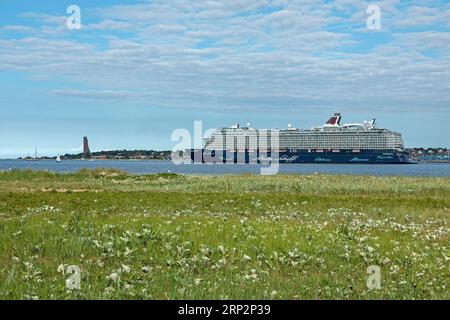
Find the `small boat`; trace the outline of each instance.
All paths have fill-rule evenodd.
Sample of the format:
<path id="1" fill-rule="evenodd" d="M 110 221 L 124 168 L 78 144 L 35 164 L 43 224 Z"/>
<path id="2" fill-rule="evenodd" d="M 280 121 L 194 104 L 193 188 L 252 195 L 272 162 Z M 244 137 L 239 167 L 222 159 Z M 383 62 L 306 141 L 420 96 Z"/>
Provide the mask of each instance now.
<path id="1" fill-rule="evenodd" d="M 60 155 L 57 155 L 56 160 L 56 162 L 61 162 L 61 158 Z"/>
<path id="2" fill-rule="evenodd" d="M 34 161 L 39 161 L 39 158 L 37 156 L 37 147 L 35 147 L 35 154 L 34 158 L 30 158 L 29 160 Z"/>

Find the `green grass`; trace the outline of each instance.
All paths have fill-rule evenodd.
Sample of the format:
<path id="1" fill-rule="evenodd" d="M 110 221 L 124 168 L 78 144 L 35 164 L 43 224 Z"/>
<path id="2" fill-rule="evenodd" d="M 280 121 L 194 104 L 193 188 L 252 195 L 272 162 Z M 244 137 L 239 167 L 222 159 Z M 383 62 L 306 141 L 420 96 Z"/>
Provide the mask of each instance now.
<path id="1" fill-rule="evenodd" d="M 209 177 L 168 174 L 148 175 L 129 175 L 117 170 L 84 170 L 75 174 L 58 174 L 46 172 L 18 171 L 0 173 L 0 299 L 11 299 L 252 299 L 449 299 L 449 244 L 450 178 L 426 178 L 306 175 L 257 176 L 253 175 Z M 64 284 L 68 275 L 61 272 L 68 264 L 81 267 L 81 290 L 68 290 Z M 367 269 L 371 264 L 381 267 L 381 289 L 369 290 L 366 285 Z"/>

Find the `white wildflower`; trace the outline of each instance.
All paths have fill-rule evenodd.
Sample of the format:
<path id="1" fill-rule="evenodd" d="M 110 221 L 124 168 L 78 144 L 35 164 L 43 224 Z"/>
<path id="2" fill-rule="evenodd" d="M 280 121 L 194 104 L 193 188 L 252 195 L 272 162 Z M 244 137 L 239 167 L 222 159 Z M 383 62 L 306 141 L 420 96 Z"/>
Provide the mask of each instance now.
<path id="1" fill-rule="evenodd" d="M 133 285 L 129 284 L 125 284 L 124 287 L 126 290 L 132 290 L 133 289 Z"/>
<path id="2" fill-rule="evenodd" d="M 109 286 L 107 288 L 106 286 L 104 293 L 105 295 L 109 295 L 113 293 L 115 290 L 113 287 Z"/>
<path id="3" fill-rule="evenodd" d="M 145 266 L 141 268 L 141 271 L 145 273 L 147 273 L 151 271 L 151 268 L 147 266 Z"/>
<path id="4" fill-rule="evenodd" d="M 113 274 L 112 272 L 109 276 L 105 277 L 109 280 L 111 280 L 116 283 L 117 282 L 120 280 L 120 276 L 115 272 Z"/>
<path id="5" fill-rule="evenodd" d="M 130 273 L 131 269 L 129 266 L 123 264 L 121 265 L 123 272 L 128 273 Z"/>

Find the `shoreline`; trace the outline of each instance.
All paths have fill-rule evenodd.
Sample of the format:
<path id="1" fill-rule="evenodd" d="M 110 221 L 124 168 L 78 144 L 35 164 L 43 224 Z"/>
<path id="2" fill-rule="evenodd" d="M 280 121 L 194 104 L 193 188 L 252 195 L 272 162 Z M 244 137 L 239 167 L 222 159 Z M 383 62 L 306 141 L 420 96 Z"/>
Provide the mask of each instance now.
<path id="1" fill-rule="evenodd" d="M 84 161 L 88 162 L 105 161 L 120 161 L 141 162 L 147 162 L 160 161 L 164 162 L 171 161 L 170 159 L 61 159 L 60 163 L 61 162 L 72 161 Z M 17 159 L 0 159 L 0 161 L 20 161 L 29 162 L 50 161 L 55 161 L 56 163 L 56 158 L 29 159 L 21 159 L 15 158 Z M 446 163 L 450 164 L 450 160 L 413 160 L 417 162 L 413 164 L 446 164 Z M 282 163 L 279 165 L 289 165 L 292 163 Z M 298 165 L 306 164 L 304 163 L 294 163 Z M 389 165 L 387 164 L 372 164 L 375 165 Z M 305 163 L 307 164 L 313 164 L 315 163 Z M 319 165 L 327 165 L 326 163 Z M 335 165 L 340 163 L 332 163 Z M 354 165 L 359 165 L 358 163 Z M 348 164 L 351 165 L 353 164 Z M 371 164 L 366 164 L 369 165 Z"/>

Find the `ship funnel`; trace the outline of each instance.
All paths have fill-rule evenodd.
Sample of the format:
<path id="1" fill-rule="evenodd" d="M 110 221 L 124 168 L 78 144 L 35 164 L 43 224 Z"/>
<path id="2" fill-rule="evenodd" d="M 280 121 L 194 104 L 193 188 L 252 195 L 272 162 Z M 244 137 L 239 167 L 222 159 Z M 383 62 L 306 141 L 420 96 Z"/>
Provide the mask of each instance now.
<path id="1" fill-rule="evenodd" d="M 326 125 L 335 126 L 340 126 L 340 121 L 342 117 L 341 118 L 341 113 L 336 113 L 331 117 L 330 117 L 328 121 L 325 123 Z"/>

